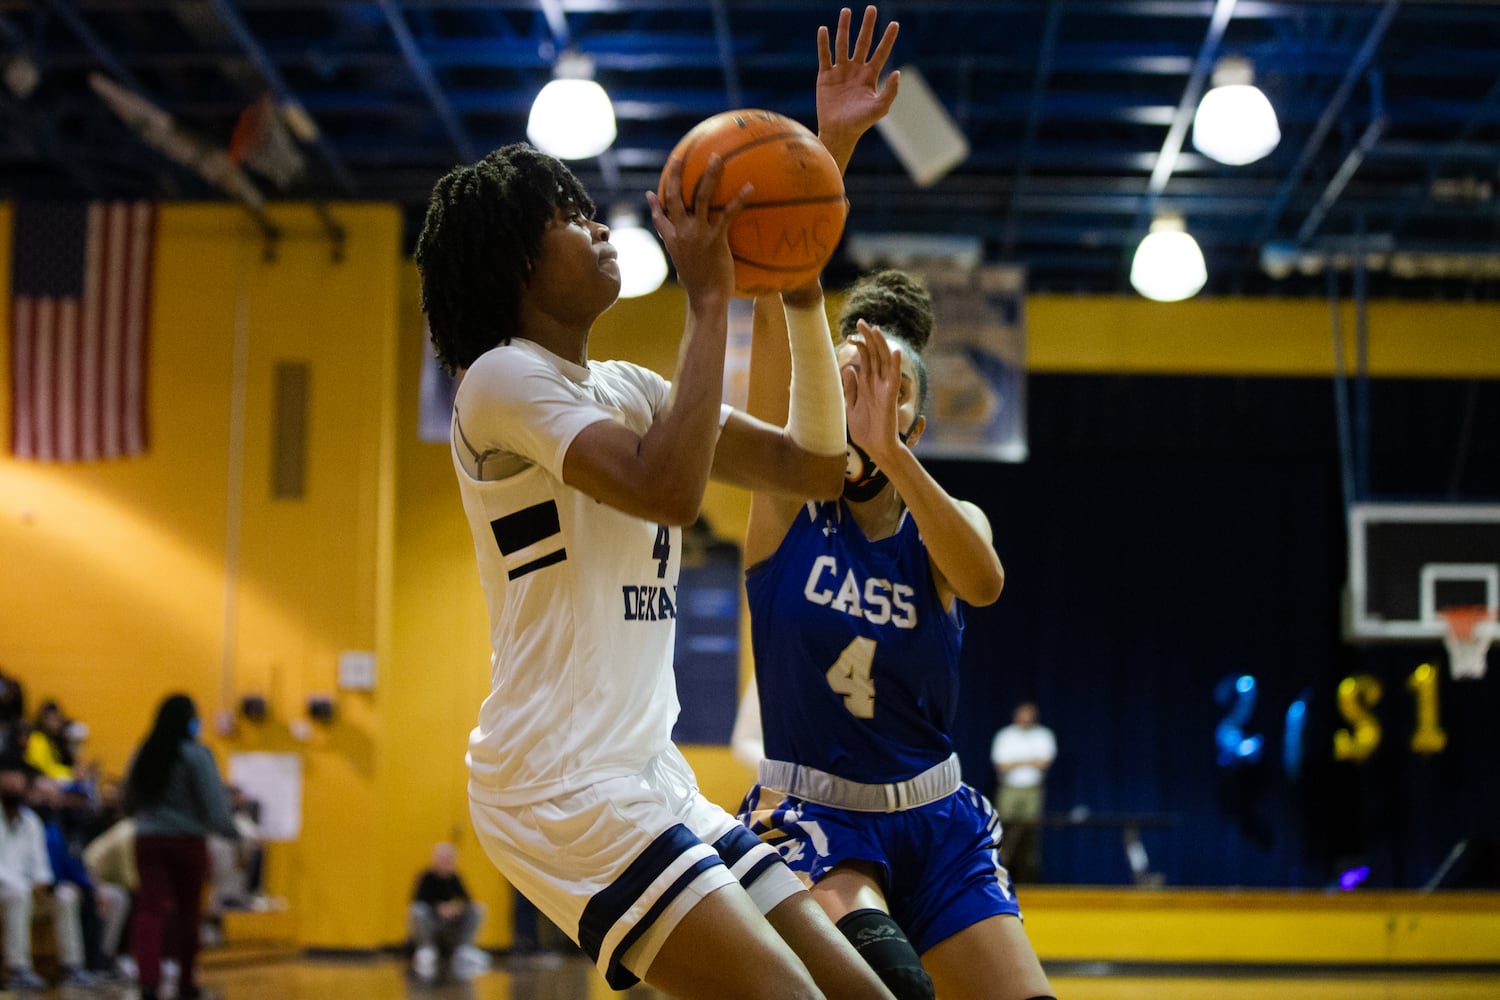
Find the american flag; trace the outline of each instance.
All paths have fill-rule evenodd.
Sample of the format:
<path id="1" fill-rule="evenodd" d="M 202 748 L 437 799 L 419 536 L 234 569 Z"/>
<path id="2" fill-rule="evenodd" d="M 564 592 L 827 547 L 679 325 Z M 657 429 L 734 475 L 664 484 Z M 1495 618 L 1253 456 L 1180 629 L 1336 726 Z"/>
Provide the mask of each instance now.
<path id="1" fill-rule="evenodd" d="M 147 445 L 146 364 L 155 209 L 149 202 L 69 203 L 18 202 L 14 208 L 11 348 L 12 452 L 16 457 L 46 461 L 81 461 L 141 454 Z"/>

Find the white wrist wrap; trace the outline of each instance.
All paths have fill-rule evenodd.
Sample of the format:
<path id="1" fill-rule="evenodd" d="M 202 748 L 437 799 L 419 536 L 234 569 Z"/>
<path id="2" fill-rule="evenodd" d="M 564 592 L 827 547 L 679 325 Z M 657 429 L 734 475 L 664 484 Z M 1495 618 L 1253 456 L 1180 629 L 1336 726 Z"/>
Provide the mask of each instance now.
<path id="1" fill-rule="evenodd" d="M 846 449 L 845 411 L 841 380 L 826 313 L 821 302 L 815 306 L 806 308 L 785 306 L 791 363 L 790 395 L 786 430 L 792 440 L 805 451 L 818 455 L 841 455 Z"/>

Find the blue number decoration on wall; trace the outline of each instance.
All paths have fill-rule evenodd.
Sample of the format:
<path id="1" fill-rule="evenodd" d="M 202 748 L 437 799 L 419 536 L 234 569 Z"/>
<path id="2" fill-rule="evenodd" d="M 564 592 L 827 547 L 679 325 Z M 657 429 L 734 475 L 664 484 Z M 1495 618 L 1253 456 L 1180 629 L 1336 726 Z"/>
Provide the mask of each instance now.
<path id="1" fill-rule="evenodd" d="M 1249 674 L 1237 676 L 1230 675 L 1221 680 L 1215 690 L 1215 702 L 1228 707 L 1229 711 L 1218 724 L 1215 731 L 1218 766 L 1231 768 L 1258 761 L 1261 755 L 1264 739 L 1261 735 L 1245 736 L 1244 728 L 1254 710 L 1257 698 L 1257 683 Z"/>
<path id="2" fill-rule="evenodd" d="M 1308 687 L 1289 706 L 1286 713 L 1283 747 L 1283 768 L 1288 779 L 1294 781 L 1299 778 L 1304 755 L 1303 742 L 1309 704 L 1313 694 L 1312 689 Z"/>

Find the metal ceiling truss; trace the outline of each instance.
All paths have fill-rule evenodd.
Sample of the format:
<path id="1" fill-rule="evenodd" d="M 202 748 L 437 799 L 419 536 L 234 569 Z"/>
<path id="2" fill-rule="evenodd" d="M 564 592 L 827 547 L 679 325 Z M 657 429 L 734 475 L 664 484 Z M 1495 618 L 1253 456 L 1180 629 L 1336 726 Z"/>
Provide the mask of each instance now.
<path id="1" fill-rule="evenodd" d="M 1393 260 L 1403 253 L 1469 259 L 1469 273 L 1369 273 L 1376 294 L 1500 297 L 1500 280 L 1482 277 L 1484 255 L 1500 257 L 1500 1 L 1482 0 L 889 0 L 879 10 L 903 23 L 891 66 L 918 65 L 970 142 L 969 159 L 930 188 L 917 189 L 879 137 L 866 138 L 849 166 L 850 230 L 974 235 L 990 258 L 1025 262 L 1036 290 L 1122 292 L 1131 252 L 1157 212 L 1181 214 L 1205 251 L 1212 293 L 1322 295 L 1324 282 L 1306 261 L 1347 259 L 1355 238 Z M 587 54 L 614 101 L 620 136 L 606 155 L 573 166 L 604 207 L 652 187 L 671 147 L 698 120 L 731 107 L 764 106 L 813 125 L 816 27 L 834 21 L 840 3 L 821 0 L 180 0 L 0 0 L 0 69 L 27 58 L 40 74 L 34 92 L 0 85 L 0 196 L 213 196 L 188 170 L 168 169 L 112 117 L 86 82 L 96 72 L 152 102 L 207 141 L 226 146 L 239 116 L 264 87 L 320 166 L 279 196 L 313 200 L 332 239 L 338 238 L 327 200 L 368 198 L 400 202 L 413 240 L 433 182 L 453 165 L 524 137 L 529 104 L 564 50 Z M 1263 160 L 1237 169 L 1213 163 L 1191 148 L 1191 119 L 1217 59 L 1229 53 L 1249 58 L 1282 123 L 1282 146 Z M 1265 267 L 1268 246 L 1303 262 L 1301 267 Z"/>

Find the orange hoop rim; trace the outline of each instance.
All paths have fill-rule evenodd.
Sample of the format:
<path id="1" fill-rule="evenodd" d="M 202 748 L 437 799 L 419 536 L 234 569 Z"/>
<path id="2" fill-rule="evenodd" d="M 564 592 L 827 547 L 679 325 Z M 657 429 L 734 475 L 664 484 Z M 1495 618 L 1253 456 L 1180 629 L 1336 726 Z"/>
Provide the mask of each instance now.
<path id="1" fill-rule="evenodd" d="M 1438 609 L 1437 613 L 1446 621 L 1449 635 L 1460 641 L 1467 641 L 1475 638 L 1475 629 L 1479 622 L 1496 620 L 1496 610 L 1484 605 L 1460 605 Z"/>

